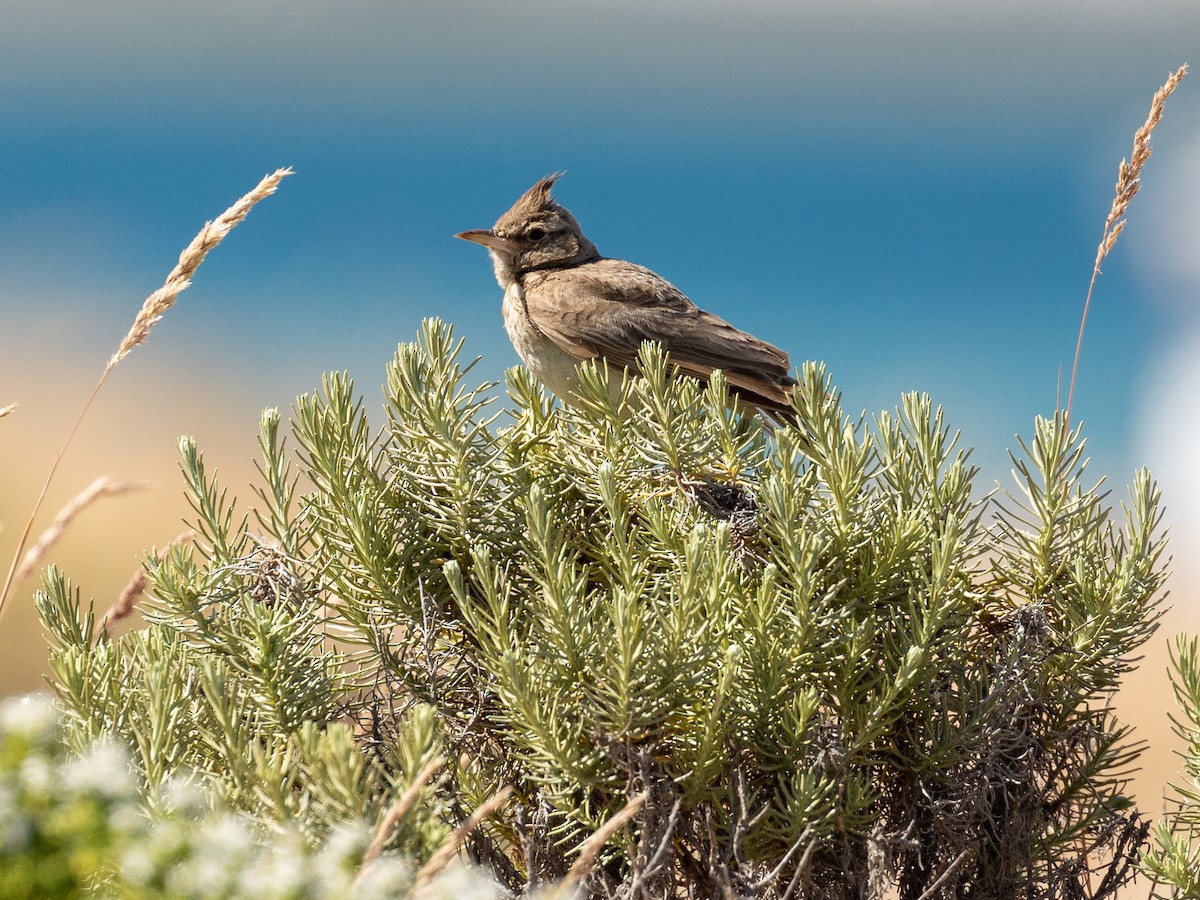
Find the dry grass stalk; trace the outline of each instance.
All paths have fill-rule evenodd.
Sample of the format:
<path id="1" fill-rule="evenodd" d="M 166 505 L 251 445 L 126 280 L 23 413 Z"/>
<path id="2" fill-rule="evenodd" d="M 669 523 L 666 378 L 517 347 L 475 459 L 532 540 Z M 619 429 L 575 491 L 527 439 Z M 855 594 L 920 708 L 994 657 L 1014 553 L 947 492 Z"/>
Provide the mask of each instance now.
<path id="1" fill-rule="evenodd" d="M 630 800 L 622 809 L 582 843 L 579 849 L 579 855 L 562 882 L 563 887 L 572 887 L 582 881 L 593 870 L 600 851 L 612 836 L 636 815 L 648 799 L 648 793 L 643 792 Z"/>
<path id="2" fill-rule="evenodd" d="M 377 828 L 371 844 L 364 855 L 357 881 L 361 879 L 372 862 L 379 857 L 396 827 L 419 797 L 422 790 L 446 761 L 444 757 L 437 757 L 425 766 L 418 774 L 400 798 L 386 811 Z"/>
<path id="3" fill-rule="evenodd" d="M 144 593 L 147 582 L 146 568 L 140 565 L 129 582 L 103 616 L 96 634 L 112 637 L 112 625 L 130 615 L 137 601 Z M 194 532 L 189 529 L 181 533 L 157 552 L 156 557 L 160 562 L 165 559 L 171 547 L 190 542 L 194 536 Z"/>
<path id="4" fill-rule="evenodd" d="M 1103 228 L 1085 301 L 1074 358 L 1068 396 L 1066 419 L 1069 425 L 1085 326 L 1096 281 L 1100 273 L 1101 263 L 1111 250 L 1126 225 L 1125 215 L 1131 201 L 1140 188 L 1140 174 L 1152 151 L 1149 143 L 1151 135 L 1162 118 L 1166 102 L 1188 70 L 1186 63 L 1173 73 L 1154 95 L 1149 114 L 1145 122 L 1135 133 L 1131 155 L 1120 163 L 1114 199 Z"/>
<path id="5" fill-rule="evenodd" d="M 15 403 L 0 407 L 0 419 L 8 415 L 14 411 L 17 405 L 18 404 Z"/>
<path id="6" fill-rule="evenodd" d="M 445 868 L 457 854 L 465 841 L 484 819 L 500 808 L 507 800 L 512 793 L 512 789 L 506 786 L 484 802 L 451 834 L 418 872 L 414 884 L 413 891 L 414 897 Z"/>
<path id="7" fill-rule="evenodd" d="M 94 481 L 90 486 L 69 501 L 59 512 L 51 524 L 42 534 L 25 556 L 17 571 L 15 581 L 21 581 L 28 577 L 41 563 L 49 551 L 61 538 L 72 521 L 86 508 L 101 497 L 118 495 L 147 487 L 148 483 L 114 483 L 105 475 Z"/>
<path id="8" fill-rule="evenodd" d="M 254 205 L 274 192 L 282 179 L 293 172 L 290 168 L 283 168 L 267 176 L 249 193 L 240 199 L 215 220 L 207 223 L 180 256 L 180 261 L 168 276 L 163 286 L 146 299 L 130 330 L 108 362 L 83 406 L 53 462 L 19 539 L 0 594 L 0 617 L 13 587 L 24 578 L 18 574 L 28 572 L 18 565 L 30 536 L 34 522 L 60 464 L 80 425 L 113 368 L 135 347 L 144 342 L 153 326 L 174 303 L 177 296 L 190 285 L 190 279 L 207 254 L 239 223 L 243 220 Z"/>
<path id="9" fill-rule="evenodd" d="M 147 339 L 152 328 L 174 304 L 179 294 L 190 286 L 191 278 L 208 253 L 219 244 L 234 227 L 241 222 L 258 202 L 274 193 L 282 179 L 292 173 L 291 168 L 282 168 L 267 176 L 250 192 L 241 198 L 216 219 L 206 224 L 181 254 L 178 263 L 160 288 L 147 297 L 130 330 L 107 365 L 105 372 L 110 370 L 133 349 Z"/>

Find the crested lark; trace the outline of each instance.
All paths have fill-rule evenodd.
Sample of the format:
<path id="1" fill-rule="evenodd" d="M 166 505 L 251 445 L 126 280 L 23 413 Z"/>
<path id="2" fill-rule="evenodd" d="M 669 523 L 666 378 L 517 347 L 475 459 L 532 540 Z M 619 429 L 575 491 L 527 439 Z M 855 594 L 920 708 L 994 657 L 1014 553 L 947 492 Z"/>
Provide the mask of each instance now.
<path id="1" fill-rule="evenodd" d="M 559 175 L 550 175 L 533 186 L 489 229 L 466 231 L 455 236 L 488 248 L 499 285 L 504 289 L 503 313 L 506 330 L 522 361 L 557 395 L 569 401 L 577 381 L 576 366 L 585 359 L 600 358 L 611 366 L 636 371 L 638 350 L 643 340 L 659 341 L 679 371 L 705 383 L 715 368 L 723 370 L 733 393 L 743 402 L 779 419 L 795 419 L 787 396 L 797 386 L 785 352 L 696 307 L 682 292 L 650 270 L 625 261 L 602 257 L 571 214 L 551 197 L 551 189 Z"/>

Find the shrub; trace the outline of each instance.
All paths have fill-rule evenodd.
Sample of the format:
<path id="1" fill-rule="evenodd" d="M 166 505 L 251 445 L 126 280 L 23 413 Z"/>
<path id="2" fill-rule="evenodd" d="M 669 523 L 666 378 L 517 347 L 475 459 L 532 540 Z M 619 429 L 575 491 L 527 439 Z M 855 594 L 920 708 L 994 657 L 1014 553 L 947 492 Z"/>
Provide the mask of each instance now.
<path id="1" fill-rule="evenodd" d="M 197 540 L 147 557 L 146 627 L 111 640 L 65 577 L 51 570 L 38 606 L 55 646 L 51 667 L 75 748 L 106 736 L 129 748 L 145 803 L 158 814 L 162 787 L 186 773 L 214 808 L 319 848 L 347 821 L 378 823 L 437 756 L 446 763 L 386 840 L 419 867 L 463 839 L 473 861 L 509 891 L 584 882 L 593 897 L 859 897 L 892 888 L 901 898 L 1059 896 L 1109 896 L 1126 879 L 1147 832 L 1126 795 L 1126 778 L 1140 748 L 1104 705 L 1156 624 L 1163 574 L 1157 491 L 1146 471 L 1135 474 L 1123 524 L 1114 523 L 1100 486 L 1086 483 L 1083 439 L 1062 418 L 1041 419 L 1015 462 L 1016 495 L 978 494 L 972 465 L 928 397 L 914 394 L 870 422 L 846 415 L 823 367 L 806 365 L 795 403 L 801 426 L 775 429 L 731 407 L 725 383 L 677 378 L 656 346 L 641 348 L 641 377 L 628 380 L 586 364 L 578 404 L 554 405 L 523 368 L 508 373 L 509 410 L 494 411 L 493 385 L 470 386 L 452 330 L 432 320 L 415 344 L 402 345 L 388 371 L 383 429 L 373 430 L 348 378 L 328 375 L 322 394 L 300 397 L 292 416 L 297 452 L 288 454 L 276 410 L 261 418 L 262 477 L 254 510 L 243 511 L 217 482 L 190 438 L 180 442 Z"/>

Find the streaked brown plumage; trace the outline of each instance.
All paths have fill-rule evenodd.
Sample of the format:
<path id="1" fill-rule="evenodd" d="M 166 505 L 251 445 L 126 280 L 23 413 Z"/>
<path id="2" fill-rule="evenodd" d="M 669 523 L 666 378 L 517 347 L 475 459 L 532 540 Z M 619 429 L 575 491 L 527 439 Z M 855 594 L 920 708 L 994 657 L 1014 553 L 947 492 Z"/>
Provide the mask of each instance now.
<path id="1" fill-rule="evenodd" d="M 793 418 L 787 395 L 796 388 L 787 353 L 696 307 L 682 292 L 652 271 L 629 262 L 602 257 L 571 214 L 550 196 L 557 174 L 535 183 L 490 230 L 465 231 L 455 236 L 482 245 L 489 249 L 497 279 L 504 291 L 503 314 L 508 335 L 527 366 L 555 393 L 569 401 L 580 360 L 600 358 L 613 367 L 636 370 L 638 349 L 644 340 L 660 342 L 679 371 L 706 382 L 714 369 L 723 370 L 737 398 L 776 417 Z"/>

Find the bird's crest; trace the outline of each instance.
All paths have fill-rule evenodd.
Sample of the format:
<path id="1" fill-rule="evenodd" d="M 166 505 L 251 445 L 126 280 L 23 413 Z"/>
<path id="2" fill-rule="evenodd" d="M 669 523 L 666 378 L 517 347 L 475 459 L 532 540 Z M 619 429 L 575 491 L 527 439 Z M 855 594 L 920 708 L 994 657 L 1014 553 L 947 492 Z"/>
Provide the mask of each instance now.
<path id="1" fill-rule="evenodd" d="M 503 231 L 504 224 L 524 222 L 536 214 L 551 209 L 560 208 L 551 193 L 555 182 L 565 173 L 560 171 L 545 176 L 523 194 L 496 224 L 497 231 Z"/>

